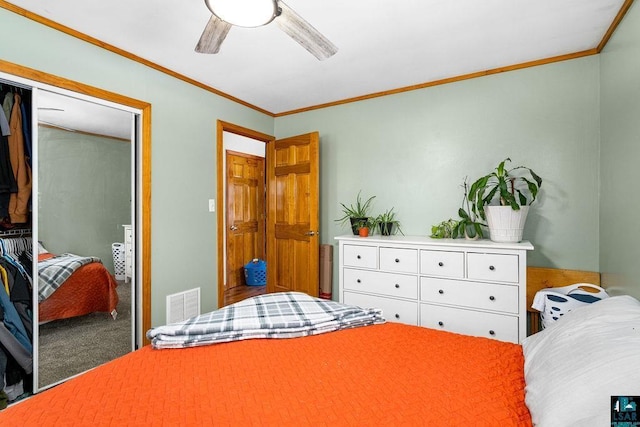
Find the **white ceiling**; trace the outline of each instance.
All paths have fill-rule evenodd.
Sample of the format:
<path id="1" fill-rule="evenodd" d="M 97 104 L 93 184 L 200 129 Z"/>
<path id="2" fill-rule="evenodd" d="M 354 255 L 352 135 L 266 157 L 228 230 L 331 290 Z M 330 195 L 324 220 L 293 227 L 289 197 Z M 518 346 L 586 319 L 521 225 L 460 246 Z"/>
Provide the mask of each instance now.
<path id="1" fill-rule="evenodd" d="M 38 93 L 38 123 L 56 127 L 73 132 L 77 131 L 127 140 L 131 140 L 133 127 L 132 118 L 132 113 L 92 102 L 40 89 Z"/>
<path id="2" fill-rule="evenodd" d="M 281 31 L 275 23 L 252 29 L 233 27 L 216 55 L 195 54 L 194 48 L 211 14 L 202 0 L 115 0 L 107 1 L 67 0 L 50 1 L 34 0 L 11 0 L 13 4 L 103 41 L 253 105 L 275 114 L 472 73 L 588 50 L 597 47 L 623 5 L 624 0 L 349 0 L 286 0 L 287 4 L 321 32 L 339 48 L 338 54 L 324 61 L 319 61 Z"/>

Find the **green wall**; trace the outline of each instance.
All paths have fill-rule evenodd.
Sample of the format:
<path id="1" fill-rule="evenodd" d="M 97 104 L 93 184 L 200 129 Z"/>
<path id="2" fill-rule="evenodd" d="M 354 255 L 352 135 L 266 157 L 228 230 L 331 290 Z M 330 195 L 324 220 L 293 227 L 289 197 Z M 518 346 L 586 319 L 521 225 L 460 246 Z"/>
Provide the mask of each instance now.
<path id="1" fill-rule="evenodd" d="M 628 293 L 640 298 L 640 249 L 637 238 L 640 233 L 640 225 L 634 218 L 640 210 L 640 199 L 634 196 L 638 180 L 638 165 L 640 158 L 640 6 L 635 1 L 601 55 L 601 166 L 602 174 L 601 183 L 600 226 L 601 234 L 600 257 L 600 266 L 604 283 L 615 293 Z"/>
<path id="2" fill-rule="evenodd" d="M 202 310 L 209 311 L 217 306 L 216 247 L 216 228 L 215 213 L 208 213 L 208 199 L 216 197 L 216 120 L 219 119 L 269 134 L 273 134 L 273 118 L 186 83 L 150 68 L 7 11 L 0 9 L 0 57 L 4 60 L 141 100 L 152 104 L 152 310 L 152 325 L 165 324 L 165 295 L 201 286 Z"/>
<path id="3" fill-rule="evenodd" d="M 523 164 L 532 168 L 544 179 L 542 195 L 530 214 L 523 236 L 536 246 L 529 259 L 529 265 L 598 271 L 598 236 L 599 126 L 598 93 L 599 79 L 598 57 L 585 58 L 484 77 L 275 119 L 276 136 L 281 137 L 317 130 L 321 136 L 321 234 L 323 243 L 334 244 L 334 236 L 350 232 L 332 220 L 340 217 L 340 202 L 351 204 L 361 188 L 364 196 L 375 195 L 374 211 L 378 213 L 393 206 L 397 212 L 405 234 L 428 235 L 432 224 L 456 215 L 462 200 L 461 184 L 466 175 L 471 180 L 490 172 L 504 158 L 511 157 L 513 166 Z M 334 269 L 334 290 L 337 278 Z"/>
<path id="4" fill-rule="evenodd" d="M 152 324 L 164 324 L 166 294 L 201 286 L 204 312 L 216 307 L 216 215 L 207 211 L 207 199 L 215 197 L 215 126 L 217 118 L 280 137 L 318 130 L 321 136 L 321 234 L 323 243 L 334 243 L 334 236 L 348 232 L 332 220 L 339 217 L 339 202 L 350 203 L 361 188 L 366 196 L 376 194 L 374 209 L 378 212 L 393 206 L 399 214 L 405 234 L 429 235 L 430 225 L 456 215 L 462 196 L 460 185 L 465 175 L 471 179 L 486 173 L 507 156 L 534 169 L 545 179 L 542 196 L 530 215 L 524 234 L 535 246 L 528 264 L 574 269 L 599 270 L 632 274 L 636 262 L 630 238 L 618 247 L 619 238 L 634 232 L 619 214 L 608 211 L 612 200 L 621 198 L 627 187 L 619 183 L 633 183 L 631 167 L 637 147 L 638 82 L 631 79 L 638 74 L 638 9 L 635 4 L 607 48 L 602 61 L 595 56 L 494 75 L 274 119 L 122 57 L 0 9 L 0 37 L 11 42 L 0 44 L 2 59 L 152 103 L 152 173 Z M 600 96 L 602 100 L 602 160 L 600 156 Z M 598 192 L 602 172 L 602 205 Z"/>
<path id="5" fill-rule="evenodd" d="M 84 256 L 97 256 L 113 274 L 113 259 L 111 246 L 113 242 L 124 242 L 122 224 L 131 224 L 131 144 L 110 138 L 83 134 L 49 127 L 40 126 L 38 130 L 38 140 L 39 238 L 50 252 L 58 254 L 68 252 Z"/>

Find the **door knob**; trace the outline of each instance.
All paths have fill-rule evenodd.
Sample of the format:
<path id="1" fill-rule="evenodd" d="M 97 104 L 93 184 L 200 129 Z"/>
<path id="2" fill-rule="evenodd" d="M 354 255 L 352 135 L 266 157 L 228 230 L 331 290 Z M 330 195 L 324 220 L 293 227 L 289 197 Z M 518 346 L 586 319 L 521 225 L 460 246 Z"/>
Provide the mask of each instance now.
<path id="1" fill-rule="evenodd" d="M 231 227 L 230 225 L 230 230 L 233 231 L 239 230 L 238 229 L 238 227 L 234 225 L 232 225 Z"/>
<path id="2" fill-rule="evenodd" d="M 309 231 L 304 234 L 308 236 L 313 236 L 317 234 L 318 233 L 313 231 Z"/>

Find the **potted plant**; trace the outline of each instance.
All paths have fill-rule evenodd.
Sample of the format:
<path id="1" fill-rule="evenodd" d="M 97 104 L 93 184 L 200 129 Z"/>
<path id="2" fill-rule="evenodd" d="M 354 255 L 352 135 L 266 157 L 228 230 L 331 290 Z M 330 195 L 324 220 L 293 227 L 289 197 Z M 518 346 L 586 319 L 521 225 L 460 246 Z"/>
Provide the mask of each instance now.
<path id="1" fill-rule="evenodd" d="M 487 221 L 491 240 L 498 242 L 519 242 L 522 238 L 522 233 L 530 205 L 535 201 L 543 180 L 530 168 L 523 166 L 519 166 L 509 169 L 505 166 L 506 162 L 510 162 L 511 158 L 506 158 L 491 173 L 480 178 L 473 183 L 469 190 L 468 199 L 471 203 L 471 211 L 480 218 Z M 522 175 L 527 171 L 531 178 Z"/>
<path id="2" fill-rule="evenodd" d="M 368 217 L 369 218 L 364 218 L 356 221 L 354 225 L 358 231 L 355 233 L 361 237 L 368 237 L 370 233 L 373 233 L 378 224 L 376 218 L 372 218 Z"/>
<path id="3" fill-rule="evenodd" d="M 387 236 L 395 234 L 397 232 L 403 233 L 400 227 L 400 222 L 396 218 L 396 214 L 393 207 L 383 213 L 378 215 L 375 220 L 377 226 L 380 230 L 380 235 Z"/>
<path id="4" fill-rule="evenodd" d="M 365 200 L 362 199 L 361 195 L 361 191 L 359 191 L 355 203 L 348 206 L 343 203 L 340 203 L 342 207 L 343 217 L 334 220 L 344 225 L 348 221 L 350 222 L 353 234 L 358 236 L 358 225 L 361 221 L 370 219 L 368 216 L 371 204 L 375 196 L 372 196 Z"/>
<path id="5" fill-rule="evenodd" d="M 431 238 L 457 238 L 458 234 L 458 226 L 459 222 L 453 219 L 449 219 L 441 222 L 431 227 Z"/>
<path id="6" fill-rule="evenodd" d="M 459 208 L 458 213 L 461 219 L 458 222 L 456 232 L 457 230 L 457 236 L 463 236 L 469 240 L 475 240 L 484 237 L 482 229 L 483 223 L 477 221 L 462 208 Z"/>
<path id="7" fill-rule="evenodd" d="M 483 228 L 487 225 L 478 220 L 478 214 L 471 208 L 468 196 L 469 192 L 469 188 L 466 176 L 462 185 L 464 191 L 462 205 L 458 210 L 458 214 L 460 218 L 457 225 L 457 236 L 463 236 L 467 239 L 474 240 L 484 237 Z"/>

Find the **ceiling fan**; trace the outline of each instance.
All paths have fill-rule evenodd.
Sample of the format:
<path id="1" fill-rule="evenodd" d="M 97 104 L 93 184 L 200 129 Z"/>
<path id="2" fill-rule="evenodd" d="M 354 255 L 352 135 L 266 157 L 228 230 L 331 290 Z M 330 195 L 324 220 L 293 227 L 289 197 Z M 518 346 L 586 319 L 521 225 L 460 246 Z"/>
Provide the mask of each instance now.
<path id="1" fill-rule="evenodd" d="M 323 60 L 329 58 L 338 51 L 337 47 L 310 24 L 283 2 L 279 0 L 205 0 L 205 4 L 212 14 L 194 50 L 199 53 L 215 54 L 219 52 L 220 47 L 232 25 L 244 27 L 259 27 L 275 21 L 282 30 L 318 59 Z"/>

